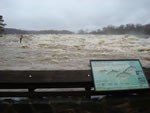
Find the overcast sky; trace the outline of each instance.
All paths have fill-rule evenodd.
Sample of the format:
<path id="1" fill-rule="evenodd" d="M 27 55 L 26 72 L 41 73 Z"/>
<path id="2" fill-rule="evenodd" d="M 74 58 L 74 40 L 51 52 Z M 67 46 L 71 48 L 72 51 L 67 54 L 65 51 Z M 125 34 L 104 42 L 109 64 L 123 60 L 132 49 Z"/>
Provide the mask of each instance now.
<path id="1" fill-rule="evenodd" d="M 8 25 L 5 27 L 17 28 L 31 30 L 53 29 L 55 29 L 59 30 L 64 29 L 76 31 L 80 29 L 86 29 L 90 30 L 100 28 L 104 26 L 111 25 L 117 25 L 131 23 L 137 24 L 137 23 L 141 24 L 145 24 L 150 23 L 150 0 L 0 0 L 0 15 L 4 16 L 5 23 Z"/>

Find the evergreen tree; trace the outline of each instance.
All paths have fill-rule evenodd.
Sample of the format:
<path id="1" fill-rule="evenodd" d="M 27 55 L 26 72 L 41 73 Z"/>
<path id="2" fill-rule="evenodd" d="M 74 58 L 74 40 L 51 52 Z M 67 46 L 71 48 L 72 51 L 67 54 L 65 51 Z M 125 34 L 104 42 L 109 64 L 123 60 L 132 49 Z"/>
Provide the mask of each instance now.
<path id="1" fill-rule="evenodd" d="M 3 16 L 0 15 L 0 36 L 2 36 L 2 34 L 4 31 L 4 26 L 7 24 L 4 23 Z"/>

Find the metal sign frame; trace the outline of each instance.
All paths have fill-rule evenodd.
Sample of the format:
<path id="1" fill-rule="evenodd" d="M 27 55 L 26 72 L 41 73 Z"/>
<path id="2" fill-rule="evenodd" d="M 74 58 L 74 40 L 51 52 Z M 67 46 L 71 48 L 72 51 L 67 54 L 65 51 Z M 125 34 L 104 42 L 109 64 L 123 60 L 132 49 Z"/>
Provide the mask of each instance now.
<path id="1" fill-rule="evenodd" d="M 90 62 L 92 77 L 94 86 L 94 90 L 98 92 L 98 91 L 101 92 L 108 92 L 106 93 L 113 92 L 119 92 L 117 91 L 121 92 L 119 91 L 124 92 L 129 92 L 129 93 L 134 91 L 134 90 L 138 92 L 140 90 L 144 90 L 142 91 L 147 90 L 149 90 L 149 86 L 148 82 L 147 77 L 146 77 L 142 67 L 142 65 L 139 59 L 119 59 L 115 60 L 117 59 L 113 60 L 110 60 L 106 59 L 108 60 L 90 60 Z M 109 62 L 113 61 L 111 62 L 117 61 L 115 62 L 122 61 L 129 61 L 127 62 L 131 61 L 135 61 L 139 62 L 141 69 L 142 72 L 145 78 L 148 85 L 146 88 L 142 88 L 138 87 L 140 88 L 134 88 L 136 89 L 132 88 L 130 88 L 118 89 L 120 88 L 116 89 L 118 88 L 114 89 L 102 90 L 98 90 L 96 89 L 96 85 L 94 76 L 94 72 L 92 62 L 105 62 L 106 61 L 111 61 Z"/>

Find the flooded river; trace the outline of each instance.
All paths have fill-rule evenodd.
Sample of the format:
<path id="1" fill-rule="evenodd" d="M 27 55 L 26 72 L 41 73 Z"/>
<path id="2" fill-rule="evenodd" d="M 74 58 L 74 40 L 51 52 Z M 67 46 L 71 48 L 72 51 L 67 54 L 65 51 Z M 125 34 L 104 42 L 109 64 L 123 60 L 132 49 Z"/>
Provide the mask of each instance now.
<path id="1" fill-rule="evenodd" d="M 150 67 L 150 36 L 140 35 L 78 35 L 74 34 L 70 35 L 65 35 L 57 34 L 59 35 L 54 35 L 48 34 L 50 35 L 24 35 L 24 37 L 21 44 L 19 39 L 21 35 L 5 35 L 2 37 L 0 37 L 0 70 L 58 70 L 62 69 L 64 70 L 81 69 L 79 70 L 85 69 L 90 69 L 89 60 L 94 59 L 131 59 L 135 58 L 136 59 L 140 59 L 141 62 L 144 67 Z"/>

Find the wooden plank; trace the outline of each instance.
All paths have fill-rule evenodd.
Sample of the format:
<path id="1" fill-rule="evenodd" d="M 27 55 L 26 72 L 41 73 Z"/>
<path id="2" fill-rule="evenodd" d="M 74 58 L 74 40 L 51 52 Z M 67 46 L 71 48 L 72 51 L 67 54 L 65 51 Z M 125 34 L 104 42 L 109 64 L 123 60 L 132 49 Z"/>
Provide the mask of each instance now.
<path id="1" fill-rule="evenodd" d="M 87 82 L 91 81 L 92 77 L 87 75 L 91 74 L 90 70 L 62 70 L 46 71 L 40 70 L 38 71 L 34 70 L 20 71 L 14 70 L 16 71 L 11 70 L 13 71 L 4 70 L 1 70 L 0 73 L 0 83 L 30 83 L 48 83 L 65 82 L 63 83 L 68 82 L 83 82 L 83 81 Z"/>
<path id="2" fill-rule="evenodd" d="M 90 72 L 90 70 L 63 70 L 45 71 L 41 70 L 37 71 L 33 70 L 27 71 L 29 70 L 25 71 L 2 70 L 1 72 L 0 70 L 0 87 L 1 89 L 12 88 L 26 88 L 30 89 L 41 88 L 62 88 L 66 87 L 70 88 L 75 87 L 89 87 L 93 86 L 92 79 L 92 78 L 93 77 L 89 76 Z"/>

